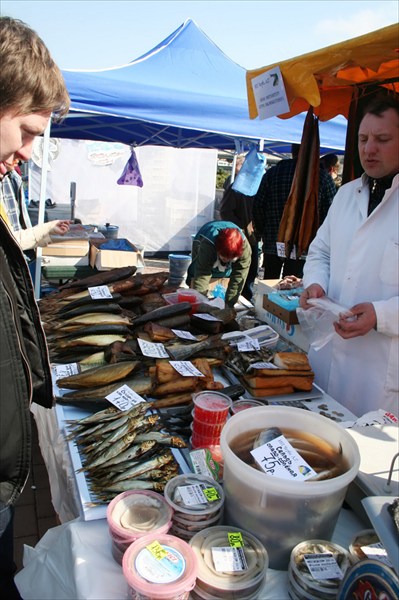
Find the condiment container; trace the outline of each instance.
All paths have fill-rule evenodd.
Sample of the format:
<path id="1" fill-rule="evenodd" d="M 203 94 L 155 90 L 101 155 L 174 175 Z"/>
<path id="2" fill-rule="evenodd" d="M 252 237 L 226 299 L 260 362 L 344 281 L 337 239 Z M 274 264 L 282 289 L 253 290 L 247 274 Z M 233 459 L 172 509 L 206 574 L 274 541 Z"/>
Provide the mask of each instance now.
<path id="1" fill-rule="evenodd" d="M 149 534 L 132 543 L 125 552 L 122 563 L 123 573 L 130 587 L 132 600 L 187 600 L 191 591 L 195 585 L 198 569 L 198 562 L 194 552 L 187 542 L 169 534 Z"/>
<path id="2" fill-rule="evenodd" d="M 225 495 L 225 521 L 256 535 L 268 549 L 270 568 L 287 570 L 292 548 L 303 540 L 314 538 L 331 539 L 348 486 L 358 473 L 360 461 L 360 454 L 356 443 L 344 428 L 327 418 L 313 412 L 293 407 L 265 406 L 242 411 L 232 416 L 227 422 L 222 431 L 220 443 L 224 464 L 223 484 Z M 280 478 L 264 472 L 241 460 L 233 450 L 235 441 L 240 437 L 247 440 L 251 431 L 272 428 L 290 428 L 319 437 L 327 444 L 337 450 L 344 460 L 347 467 L 344 473 L 328 480 L 316 481 L 301 481 Z"/>
<path id="3" fill-rule="evenodd" d="M 350 559 L 352 564 L 354 564 L 362 560 L 368 559 L 381 560 L 390 566 L 390 562 L 386 552 L 381 543 L 378 535 L 374 529 L 366 529 L 358 532 L 354 535 L 349 546 Z"/>
<path id="4" fill-rule="evenodd" d="M 173 510 L 172 525 L 172 529 L 184 530 L 184 535 L 185 539 L 189 539 L 195 531 L 189 529 L 190 521 L 194 527 L 203 528 L 207 527 L 223 516 L 224 495 L 223 488 L 213 478 L 197 474 L 180 474 L 167 482 L 164 492 L 165 500 Z"/>
<path id="5" fill-rule="evenodd" d="M 288 588 L 298 597 L 310 600 L 316 599 L 335 600 L 338 589 L 350 565 L 349 553 L 341 546 L 329 541 L 317 539 L 300 542 L 292 551 L 288 571 Z"/>
<path id="6" fill-rule="evenodd" d="M 234 598 L 243 599 L 259 598 L 259 591 L 265 581 L 268 565 L 268 553 L 262 543 L 254 536 L 248 532 L 231 526 L 221 525 L 207 528 L 195 534 L 189 542 L 198 560 L 199 567 L 196 585 L 192 593 L 192 597 L 209 599 L 214 598 L 230 600 Z"/>
<path id="7" fill-rule="evenodd" d="M 204 391 L 193 395 L 194 409 L 193 416 L 194 420 L 197 419 L 205 423 L 215 424 L 217 423 L 221 424 L 226 422 L 232 402 L 231 398 L 219 392 L 211 391 Z"/>
<path id="8" fill-rule="evenodd" d="M 339 588 L 336 598 L 336 600 L 345 600 L 355 598 L 366 598 L 384 600 L 393 600 L 399 598 L 399 579 L 393 570 L 378 560 L 368 559 L 359 562 L 354 565 L 347 571 L 346 575 Z"/>
<path id="9" fill-rule="evenodd" d="M 237 400 L 233 402 L 231 409 L 231 414 L 236 414 L 241 411 L 250 408 L 260 407 L 265 405 L 263 402 L 255 400 L 249 399 L 240 399 L 242 400 Z"/>
<path id="10" fill-rule="evenodd" d="M 112 552 L 116 561 L 121 564 L 123 555 L 127 548 L 133 541 L 150 533 L 163 534 L 168 532 L 172 523 L 173 510 L 161 494 L 148 490 L 131 490 L 120 494 L 113 499 L 107 508 L 107 520 L 110 533 L 113 541 Z"/>

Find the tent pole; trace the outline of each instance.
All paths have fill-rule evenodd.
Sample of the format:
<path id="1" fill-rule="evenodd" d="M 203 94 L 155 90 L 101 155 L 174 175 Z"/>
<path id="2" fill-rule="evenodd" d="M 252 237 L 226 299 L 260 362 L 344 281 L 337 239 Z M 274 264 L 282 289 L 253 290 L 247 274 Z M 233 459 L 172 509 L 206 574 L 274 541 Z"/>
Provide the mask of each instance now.
<path id="1" fill-rule="evenodd" d="M 41 180 L 39 201 L 38 220 L 38 224 L 44 223 L 45 209 L 45 200 L 47 184 L 48 161 L 49 153 L 49 142 L 50 138 L 51 118 L 44 132 L 43 139 L 42 165 L 41 174 Z M 42 248 L 38 246 L 36 249 L 36 259 L 35 280 L 34 287 L 36 300 L 40 298 L 41 290 L 41 275 L 42 253 Z"/>

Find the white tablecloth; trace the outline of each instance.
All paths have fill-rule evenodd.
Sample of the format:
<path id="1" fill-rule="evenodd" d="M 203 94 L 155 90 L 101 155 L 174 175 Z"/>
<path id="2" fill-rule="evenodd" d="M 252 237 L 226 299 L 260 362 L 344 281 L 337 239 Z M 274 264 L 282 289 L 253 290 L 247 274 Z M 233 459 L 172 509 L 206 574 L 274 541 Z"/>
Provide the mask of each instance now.
<path id="1" fill-rule="evenodd" d="M 16 583 L 24 600 L 98 600 L 124 600 L 129 598 L 129 589 L 120 565 L 113 559 L 111 552 L 112 543 L 106 519 L 91 521 L 75 520 L 49 530 L 34 548 L 25 546 L 24 559 L 24 567 L 16 577 Z M 332 540 L 347 549 L 353 535 L 364 527 L 364 523 L 358 519 L 352 511 L 342 508 Z M 283 600 L 288 598 L 286 572 L 268 569 L 265 584 L 258 597 L 264 600 Z"/>

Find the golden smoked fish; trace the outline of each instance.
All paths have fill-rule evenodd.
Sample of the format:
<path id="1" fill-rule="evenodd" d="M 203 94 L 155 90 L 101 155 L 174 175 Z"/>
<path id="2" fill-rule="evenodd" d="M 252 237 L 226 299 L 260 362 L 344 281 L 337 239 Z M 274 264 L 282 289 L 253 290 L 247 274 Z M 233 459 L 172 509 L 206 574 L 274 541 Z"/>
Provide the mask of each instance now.
<path id="1" fill-rule="evenodd" d="M 59 388 L 74 389 L 91 388 L 108 384 L 124 379 L 133 371 L 141 365 L 141 362 L 137 361 L 131 361 L 112 364 L 107 364 L 103 366 L 89 369 L 77 374 L 61 378 L 56 381 Z"/>

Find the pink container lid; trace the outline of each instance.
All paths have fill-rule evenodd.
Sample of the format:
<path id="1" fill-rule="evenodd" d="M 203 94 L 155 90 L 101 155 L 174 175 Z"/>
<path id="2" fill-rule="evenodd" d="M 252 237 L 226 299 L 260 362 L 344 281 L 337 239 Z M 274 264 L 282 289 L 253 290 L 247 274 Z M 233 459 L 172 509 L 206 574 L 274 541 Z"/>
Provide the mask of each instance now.
<path id="1" fill-rule="evenodd" d="M 123 557 L 122 565 L 123 573 L 130 587 L 138 593 L 155 600 L 176 600 L 193 589 L 195 585 L 198 572 L 198 560 L 193 550 L 188 543 L 175 536 L 164 534 L 150 534 L 133 542 L 126 551 Z M 148 547 L 152 543 L 168 554 L 160 558 L 153 554 Z M 160 564 L 157 570 L 158 561 Z"/>
<path id="2" fill-rule="evenodd" d="M 153 533 L 163 534 L 168 532 L 172 522 L 173 510 L 162 495 L 156 492 L 149 490 L 130 490 L 122 493 L 115 497 L 108 506 L 106 515 L 110 534 L 117 543 L 131 542 L 140 537 Z"/>

